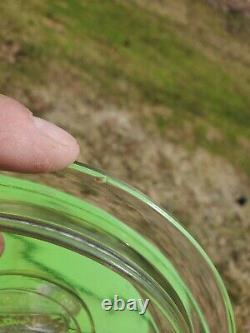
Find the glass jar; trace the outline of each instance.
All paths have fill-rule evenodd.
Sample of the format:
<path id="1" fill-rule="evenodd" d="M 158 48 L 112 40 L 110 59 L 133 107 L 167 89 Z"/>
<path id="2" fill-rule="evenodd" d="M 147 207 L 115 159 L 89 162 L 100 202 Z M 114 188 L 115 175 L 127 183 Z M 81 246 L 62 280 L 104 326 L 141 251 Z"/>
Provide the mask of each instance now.
<path id="1" fill-rule="evenodd" d="M 0 259 L 0 333 L 30 332 L 63 333 L 151 333 L 155 332 L 188 333 L 236 333 L 231 305 L 222 280 L 207 255 L 187 231 L 166 212 L 139 191 L 99 171 L 82 164 L 75 163 L 65 170 L 57 173 L 41 175 L 26 175 L 1 172 L 0 177 L 0 229 L 4 237 L 4 250 Z"/>

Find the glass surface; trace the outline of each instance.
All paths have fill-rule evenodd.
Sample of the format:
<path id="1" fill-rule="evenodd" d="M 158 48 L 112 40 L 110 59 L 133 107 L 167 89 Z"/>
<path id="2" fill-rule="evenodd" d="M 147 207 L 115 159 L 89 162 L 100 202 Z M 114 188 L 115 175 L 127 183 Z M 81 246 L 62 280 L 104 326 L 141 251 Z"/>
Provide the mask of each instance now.
<path id="1" fill-rule="evenodd" d="M 235 333 L 235 328 L 231 305 L 222 281 L 210 260 L 194 239 L 165 211 L 160 208 L 142 193 L 102 172 L 76 162 L 64 171 L 52 174 L 38 175 L 28 175 L 5 173 L 0 173 L 0 230 L 4 233 L 5 249 L 0 260 L 0 333 L 18 332 L 75 333 L 121 333 L 125 332 L 138 333 L 168 332 L 175 333 Z M 127 307 L 121 312 L 114 300 L 120 299 Z M 104 300 L 111 301 L 111 309 L 103 308 Z M 142 304 L 148 299 L 148 306 L 143 314 Z"/>

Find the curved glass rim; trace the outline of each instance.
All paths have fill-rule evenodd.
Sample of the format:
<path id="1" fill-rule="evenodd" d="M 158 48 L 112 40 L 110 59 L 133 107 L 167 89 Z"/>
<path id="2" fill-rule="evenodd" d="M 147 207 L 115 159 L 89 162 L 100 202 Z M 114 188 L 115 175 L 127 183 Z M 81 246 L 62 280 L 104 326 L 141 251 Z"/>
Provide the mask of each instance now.
<path id="1" fill-rule="evenodd" d="M 210 258 L 202 247 L 188 231 L 172 216 L 165 210 L 152 201 L 149 197 L 140 191 L 133 187 L 101 170 L 91 167 L 83 162 L 76 161 L 67 168 L 86 174 L 95 178 L 99 180 L 100 182 L 105 183 L 121 190 L 141 201 L 148 206 L 161 215 L 189 240 L 190 242 L 201 255 L 213 273 L 216 281 L 218 285 L 220 291 L 225 305 L 226 314 L 228 323 L 229 333 L 236 333 L 236 327 L 233 309 L 229 296 L 223 281 L 219 273 Z"/>
<path id="2" fill-rule="evenodd" d="M 143 204 L 145 209 L 147 206 L 151 215 L 151 213 L 155 216 L 156 220 L 160 219 L 160 224 L 157 225 L 160 229 L 164 227 L 164 222 L 172 229 L 176 231 L 183 240 L 188 243 L 190 247 L 189 252 L 195 250 L 196 254 L 200 257 L 200 270 L 198 264 L 193 272 L 195 276 L 195 270 L 200 271 L 201 267 L 209 269 L 214 286 L 215 285 L 218 292 L 218 299 L 220 306 L 224 309 L 223 322 L 225 326 L 223 330 L 228 333 L 235 333 L 236 331 L 233 309 L 226 289 L 223 280 L 209 257 L 204 250 L 199 244 L 179 222 L 166 211 L 160 207 L 147 196 L 132 186 L 128 185 L 124 181 L 119 180 L 103 171 L 77 161 L 64 170 L 67 172 L 71 170 L 77 176 L 87 177 L 96 183 L 99 183 L 99 187 L 103 184 L 104 188 L 110 188 L 111 192 L 119 192 L 130 201 L 131 200 Z M 6 177 L 7 185 L 13 188 L 12 180 L 22 181 L 21 179 Z M 29 176 L 26 182 L 20 183 L 21 188 L 34 184 L 33 182 L 29 183 Z M 203 317 L 194 299 L 194 306 L 197 312 L 198 316 L 202 319 Z M 182 252 L 182 242 L 181 242 L 175 246 L 178 246 L 178 251 Z M 195 282 L 195 277 L 192 277 L 192 271 L 191 269 L 189 279 L 191 279 L 193 284 Z M 101 256 L 97 258 L 106 262 L 107 258 L 104 258 L 101 250 Z M 59 234 L 57 230 L 53 237 L 58 241 Z M 63 187 L 63 191 L 56 194 L 67 195 L 67 193 Z M 204 321 L 202 320 L 204 326 L 203 328 L 207 332 L 207 327 Z M 9 225 L 7 220 L 6 229 L 8 231 Z M 71 241 L 66 247 L 71 248 Z M 134 263 L 134 258 L 131 258 L 131 264 Z M 152 231 L 156 230 L 157 222 Z M 76 199 L 74 192 L 72 199 Z M 26 224 L 24 226 L 26 236 Z M 157 246 L 158 242 L 153 242 Z M 205 282 L 204 286 L 206 290 L 206 282 Z M 48 189 L 46 186 L 42 189 Z M 132 225 L 132 231 L 135 226 Z M 87 254 L 93 254 L 91 251 Z M 33 196 L 29 199 L 33 200 Z M 220 320 L 219 316 L 216 320 Z M 32 227 L 37 227 L 37 224 Z M 36 184 L 39 186 L 43 184 Z M 19 223 L 19 220 L 15 222 Z M 73 247 L 75 250 L 75 245 Z"/>

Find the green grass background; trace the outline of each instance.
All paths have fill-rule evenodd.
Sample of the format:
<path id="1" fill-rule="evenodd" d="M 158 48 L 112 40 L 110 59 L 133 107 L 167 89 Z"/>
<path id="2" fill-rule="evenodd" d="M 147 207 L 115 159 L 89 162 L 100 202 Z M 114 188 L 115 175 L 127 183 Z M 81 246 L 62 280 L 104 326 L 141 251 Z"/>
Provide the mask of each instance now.
<path id="1" fill-rule="evenodd" d="M 232 33 L 227 32 L 228 17 L 212 13 L 210 9 L 200 1 L 193 1 L 194 19 L 192 25 L 182 26 L 174 16 L 155 14 L 145 6 L 140 6 L 132 1 L 89 1 L 73 0 L 71 1 L 40 1 L 1 2 L 0 7 L 2 15 L 0 35 L 3 42 L 14 41 L 20 45 L 21 51 L 14 63 L 10 64 L 1 61 L 0 70 L 0 84 L 3 92 L 10 90 L 12 86 L 22 89 L 35 84 L 44 84 L 53 77 L 55 71 L 60 72 L 66 79 L 72 80 L 72 74 L 78 83 L 92 88 L 97 92 L 98 98 L 122 106 L 144 104 L 165 106 L 173 111 L 170 117 L 154 115 L 148 120 L 157 125 L 163 134 L 170 128 L 176 128 L 180 138 L 190 147 L 200 145 L 231 160 L 236 166 L 250 174 L 249 144 L 250 134 L 250 99 L 249 42 L 245 32 L 248 24 L 230 19 L 238 30 Z M 182 124 L 187 121 L 192 125 L 195 138 L 191 140 L 182 136 Z M 207 132 L 210 125 L 221 132 L 221 140 L 207 140 Z M 212 47 L 217 38 L 223 41 L 222 45 Z M 236 40 L 241 42 L 234 46 Z"/>

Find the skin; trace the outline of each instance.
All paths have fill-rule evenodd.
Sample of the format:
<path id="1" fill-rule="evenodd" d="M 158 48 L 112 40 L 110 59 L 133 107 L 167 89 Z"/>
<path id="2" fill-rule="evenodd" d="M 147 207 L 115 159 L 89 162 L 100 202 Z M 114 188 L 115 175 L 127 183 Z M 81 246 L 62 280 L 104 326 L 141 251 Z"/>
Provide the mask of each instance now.
<path id="1" fill-rule="evenodd" d="M 0 170 L 28 173 L 40 173 L 56 171 L 64 168 L 76 160 L 79 154 L 79 146 L 76 140 L 68 133 L 59 127 L 38 117 L 34 117 L 31 112 L 25 106 L 13 99 L 0 94 Z M 4 249 L 4 239 L 0 233 L 0 256 Z"/>

